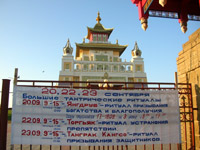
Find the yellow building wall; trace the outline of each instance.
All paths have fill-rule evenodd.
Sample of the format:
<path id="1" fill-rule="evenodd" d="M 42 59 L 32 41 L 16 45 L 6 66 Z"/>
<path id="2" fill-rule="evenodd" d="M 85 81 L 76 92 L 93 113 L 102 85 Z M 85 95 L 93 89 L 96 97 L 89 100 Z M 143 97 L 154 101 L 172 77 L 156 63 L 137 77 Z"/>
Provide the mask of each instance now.
<path id="1" fill-rule="evenodd" d="M 79 55 L 81 58 L 83 55 L 83 50 L 81 48 Z"/>
<path id="2" fill-rule="evenodd" d="M 195 108 L 194 113 L 195 134 L 196 145 L 196 149 L 200 149 L 200 103 L 200 27 L 198 30 L 194 32 L 190 37 L 189 35 L 189 41 L 184 44 L 183 45 L 183 49 L 179 54 L 177 60 L 178 81 L 180 83 L 190 83 L 192 84 L 192 88 L 193 108 Z"/>
<path id="3" fill-rule="evenodd" d="M 117 51 L 113 51 L 113 55 L 116 56 L 120 57 L 119 56 L 119 52 Z"/>
<path id="4" fill-rule="evenodd" d="M 85 55 L 89 55 L 89 50 L 84 50 L 83 53 Z"/>
<path id="5" fill-rule="evenodd" d="M 80 81 L 80 77 L 74 76 L 59 76 L 59 81 Z M 79 83 L 73 83 L 73 86 L 80 86 Z"/>

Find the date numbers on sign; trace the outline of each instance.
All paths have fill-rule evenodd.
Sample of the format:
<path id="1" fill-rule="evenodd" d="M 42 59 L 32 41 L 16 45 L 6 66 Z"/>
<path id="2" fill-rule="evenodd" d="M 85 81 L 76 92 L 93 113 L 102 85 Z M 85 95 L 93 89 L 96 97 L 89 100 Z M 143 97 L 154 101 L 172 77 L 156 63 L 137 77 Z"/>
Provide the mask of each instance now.
<path id="1" fill-rule="evenodd" d="M 35 100 L 27 99 L 23 99 L 22 104 L 25 105 L 40 105 L 40 100 Z"/>
<path id="2" fill-rule="evenodd" d="M 95 90 L 82 90 L 81 93 L 76 93 L 78 92 L 74 89 L 62 89 L 61 92 L 56 89 L 43 88 L 42 90 L 42 94 L 50 94 L 65 95 L 70 95 L 85 96 L 97 96 L 97 91 Z"/>
<path id="3" fill-rule="evenodd" d="M 43 131 L 37 130 L 28 130 L 25 129 L 21 130 L 21 135 L 24 136 L 49 136 L 58 137 L 59 135 L 59 131 L 46 131 L 46 130 L 42 132 Z"/>
<path id="4" fill-rule="evenodd" d="M 40 118 L 36 118 L 26 117 L 22 117 L 22 123 L 40 123 Z"/>
<path id="5" fill-rule="evenodd" d="M 21 135 L 24 136 L 40 136 L 41 132 L 40 130 L 27 130 L 23 129 L 21 132 Z"/>

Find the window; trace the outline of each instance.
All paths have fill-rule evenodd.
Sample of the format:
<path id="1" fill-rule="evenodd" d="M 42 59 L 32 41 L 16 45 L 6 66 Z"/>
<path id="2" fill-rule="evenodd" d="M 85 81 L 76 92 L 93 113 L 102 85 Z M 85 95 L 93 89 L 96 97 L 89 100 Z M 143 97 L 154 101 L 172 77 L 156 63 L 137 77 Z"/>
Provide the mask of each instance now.
<path id="1" fill-rule="evenodd" d="M 113 57 L 113 61 L 116 62 L 118 62 L 118 57 Z"/>
<path id="2" fill-rule="evenodd" d="M 79 70 L 79 65 L 76 65 L 77 70 Z"/>
<path id="3" fill-rule="evenodd" d="M 65 81 L 69 81 L 69 77 L 65 77 Z"/>
<path id="4" fill-rule="evenodd" d="M 89 57 L 88 56 L 84 56 L 84 61 L 89 61 Z"/>
<path id="5" fill-rule="evenodd" d="M 130 71 L 131 70 L 131 66 L 128 66 L 128 71 Z"/>
<path id="6" fill-rule="evenodd" d="M 91 70 L 94 70 L 94 65 L 92 63 L 91 67 Z"/>
<path id="7" fill-rule="evenodd" d="M 74 81 L 79 81 L 79 77 L 74 77 Z"/>
<path id="8" fill-rule="evenodd" d="M 100 34 L 98 34 L 98 41 L 102 41 L 101 37 L 102 39 L 102 35 Z"/>
<path id="9" fill-rule="evenodd" d="M 124 66 L 120 66 L 120 70 L 123 71 L 125 71 L 125 67 Z"/>
<path id="10" fill-rule="evenodd" d="M 90 59 L 91 59 L 92 62 L 94 59 L 94 57 L 92 55 Z"/>
<path id="11" fill-rule="evenodd" d="M 98 71 L 102 71 L 103 69 L 103 65 L 97 65 L 97 69 Z"/>
<path id="12" fill-rule="evenodd" d="M 136 65 L 136 71 L 142 71 L 142 66 L 140 65 Z"/>
<path id="13" fill-rule="evenodd" d="M 108 61 L 108 56 L 106 55 L 96 55 L 96 61 Z"/>
<path id="14" fill-rule="evenodd" d="M 114 71 L 118 71 L 118 66 L 114 65 Z"/>
<path id="15" fill-rule="evenodd" d="M 93 41 L 97 41 L 97 34 L 93 34 Z"/>
<path id="16" fill-rule="evenodd" d="M 70 69 L 70 65 L 69 64 L 65 64 L 65 69 Z"/>
<path id="17" fill-rule="evenodd" d="M 112 62 L 112 57 L 110 57 L 110 62 Z"/>
<path id="18" fill-rule="evenodd" d="M 106 42 L 107 41 L 107 37 L 105 33 L 103 36 L 103 41 Z"/>
<path id="19" fill-rule="evenodd" d="M 88 69 L 88 65 L 86 64 L 84 64 L 84 70 L 87 71 Z"/>
<path id="20" fill-rule="evenodd" d="M 105 65 L 104 68 L 107 72 L 109 69 L 108 65 Z"/>
<path id="21" fill-rule="evenodd" d="M 140 71 L 140 66 L 137 66 L 137 71 Z"/>

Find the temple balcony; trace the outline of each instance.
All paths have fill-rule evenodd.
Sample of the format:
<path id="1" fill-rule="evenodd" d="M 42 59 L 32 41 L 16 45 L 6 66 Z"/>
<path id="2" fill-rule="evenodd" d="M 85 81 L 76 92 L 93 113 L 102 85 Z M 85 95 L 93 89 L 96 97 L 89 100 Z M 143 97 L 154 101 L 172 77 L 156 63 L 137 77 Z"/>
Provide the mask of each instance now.
<path id="1" fill-rule="evenodd" d="M 75 62 L 80 61 L 78 62 L 83 63 L 87 62 L 88 63 L 90 61 L 94 61 L 91 63 L 98 62 L 102 62 L 102 61 L 95 61 L 93 57 L 88 57 L 87 55 L 87 60 L 84 60 L 84 56 L 80 57 L 77 57 L 75 61 Z M 107 60 L 103 61 L 103 62 L 109 62 L 107 63 L 112 62 L 116 63 L 117 62 L 126 63 L 121 61 L 123 60 L 121 58 L 117 58 L 116 56 L 116 58 L 114 57 L 113 59 L 109 61 L 110 60 L 105 61 Z"/>
<path id="2" fill-rule="evenodd" d="M 89 43 L 100 43 L 107 44 L 111 44 L 111 42 L 109 41 L 89 41 Z"/>
<path id="3" fill-rule="evenodd" d="M 134 71 L 130 68 L 133 68 L 133 63 L 129 62 L 110 62 L 94 61 L 75 61 L 74 64 L 74 72 L 118 72 L 120 73 L 125 72 L 130 73 Z"/>

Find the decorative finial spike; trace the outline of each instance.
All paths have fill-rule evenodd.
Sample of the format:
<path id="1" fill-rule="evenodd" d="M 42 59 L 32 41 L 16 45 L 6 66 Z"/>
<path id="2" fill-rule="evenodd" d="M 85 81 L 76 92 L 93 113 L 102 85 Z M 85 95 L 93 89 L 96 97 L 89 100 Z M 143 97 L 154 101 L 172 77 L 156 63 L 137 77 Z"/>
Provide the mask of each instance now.
<path id="1" fill-rule="evenodd" d="M 67 42 L 64 48 L 63 47 L 63 51 L 64 55 L 68 55 L 68 54 L 72 55 L 73 51 L 73 48 L 71 46 L 69 38 L 68 38 Z"/>
<path id="2" fill-rule="evenodd" d="M 70 44 L 69 37 L 66 44 L 66 47 L 72 46 Z"/>
<path id="3" fill-rule="evenodd" d="M 101 19 L 99 11 L 98 10 L 98 15 L 96 19 L 97 23 L 100 23 Z"/>
<path id="4" fill-rule="evenodd" d="M 182 26 L 181 29 L 182 32 L 185 33 L 186 33 L 187 29 L 187 26 Z"/>
<path id="5" fill-rule="evenodd" d="M 183 33 L 186 33 L 187 29 L 187 21 L 184 21 L 184 20 L 180 22 L 181 30 Z"/>
<path id="6" fill-rule="evenodd" d="M 166 5 L 167 1 L 168 0 L 159 0 L 159 4 L 163 7 Z"/>
<path id="7" fill-rule="evenodd" d="M 142 25 L 141 26 L 144 31 L 146 31 L 146 30 L 148 27 L 148 20 L 142 17 L 141 19 L 141 23 Z"/>
<path id="8" fill-rule="evenodd" d="M 136 40 L 135 43 L 134 50 L 139 50 L 139 48 Z"/>

